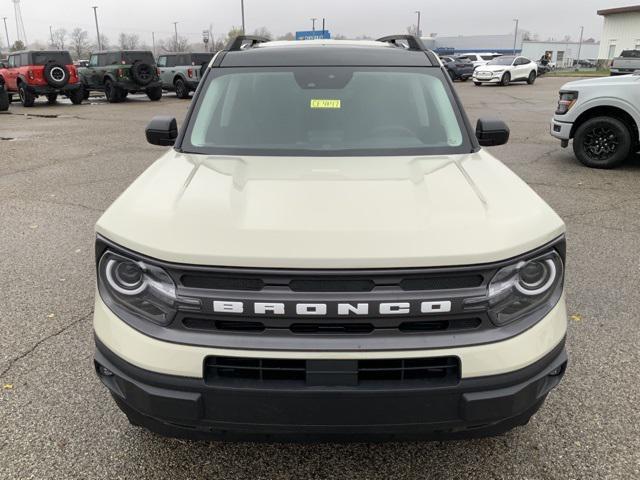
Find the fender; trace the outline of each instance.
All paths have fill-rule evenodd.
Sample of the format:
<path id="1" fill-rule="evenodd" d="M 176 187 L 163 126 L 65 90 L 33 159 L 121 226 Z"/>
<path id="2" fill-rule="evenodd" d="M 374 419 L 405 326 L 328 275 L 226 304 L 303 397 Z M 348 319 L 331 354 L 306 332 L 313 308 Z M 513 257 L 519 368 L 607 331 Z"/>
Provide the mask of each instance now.
<path id="1" fill-rule="evenodd" d="M 572 115 L 571 123 L 575 123 L 580 116 L 588 111 L 598 107 L 615 107 L 624 111 L 632 117 L 640 131 L 640 109 L 625 99 L 617 97 L 600 97 L 589 99 L 580 105 L 577 106 L 580 108 L 575 111 L 571 111 Z"/>

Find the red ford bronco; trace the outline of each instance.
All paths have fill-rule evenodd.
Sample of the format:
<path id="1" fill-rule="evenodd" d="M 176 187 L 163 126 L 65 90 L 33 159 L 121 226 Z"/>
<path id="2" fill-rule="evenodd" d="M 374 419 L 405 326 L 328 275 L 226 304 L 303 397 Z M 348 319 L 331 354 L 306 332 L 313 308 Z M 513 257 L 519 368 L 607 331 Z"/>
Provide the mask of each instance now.
<path id="1" fill-rule="evenodd" d="M 4 82 L 10 102 L 14 93 L 18 94 L 24 107 L 33 107 L 36 98 L 41 95 L 45 95 L 49 104 L 55 103 L 59 94 L 65 95 L 76 105 L 81 103 L 83 99 L 83 91 L 79 82 L 76 68 L 73 64 L 69 51 L 23 51 L 11 53 L 6 64 L 0 62 L 0 81 Z"/>

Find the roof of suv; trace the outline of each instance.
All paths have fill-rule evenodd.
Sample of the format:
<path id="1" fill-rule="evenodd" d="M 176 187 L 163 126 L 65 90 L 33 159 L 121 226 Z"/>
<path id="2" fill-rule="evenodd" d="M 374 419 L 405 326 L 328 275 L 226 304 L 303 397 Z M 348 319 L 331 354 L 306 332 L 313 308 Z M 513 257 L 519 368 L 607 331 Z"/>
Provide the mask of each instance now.
<path id="1" fill-rule="evenodd" d="M 401 66 L 416 67 L 434 66 L 439 67 L 439 63 L 433 63 L 429 55 L 431 52 L 405 48 L 381 41 L 320 40 L 303 40 L 301 41 L 278 41 L 258 43 L 248 48 L 240 50 L 227 51 L 220 64 L 221 67 L 242 67 L 263 66 L 267 67 L 282 66 L 386 66 L 397 67 Z"/>

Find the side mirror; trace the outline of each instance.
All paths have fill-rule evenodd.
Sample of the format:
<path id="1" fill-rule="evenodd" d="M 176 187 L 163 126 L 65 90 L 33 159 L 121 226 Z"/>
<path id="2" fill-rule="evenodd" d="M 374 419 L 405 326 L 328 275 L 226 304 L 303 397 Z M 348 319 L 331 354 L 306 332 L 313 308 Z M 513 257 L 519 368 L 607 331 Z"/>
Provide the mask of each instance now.
<path id="1" fill-rule="evenodd" d="M 510 130 L 506 123 L 501 120 L 495 119 L 482 118 L 478 120 L 476 128 L 476 136 L 481 146 L 494 146 L 503 145 L 508 142 L 510 135 Z"/>
<path id="2" fill-rule="evenodd" d="M 178 131 L 176 119 L 174 117 L 164 116 L 156 116 L 148 124 L 145 131 L 147 140 L 150 144 L 162 146 L 173 146 L 178 135 Z"/>

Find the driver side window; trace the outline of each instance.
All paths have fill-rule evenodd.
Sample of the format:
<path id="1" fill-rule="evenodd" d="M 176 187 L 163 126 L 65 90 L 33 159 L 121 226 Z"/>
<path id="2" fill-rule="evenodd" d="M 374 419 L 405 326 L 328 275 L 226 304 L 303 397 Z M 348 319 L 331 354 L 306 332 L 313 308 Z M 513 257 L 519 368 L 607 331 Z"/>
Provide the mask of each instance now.
<path id="1" fill-rule="evenodd" d="M 89 64 L 88 67 L 97 67 L 98 65 L 98 56 L 96 55 L 92 55 L 90 58 Z"/>

